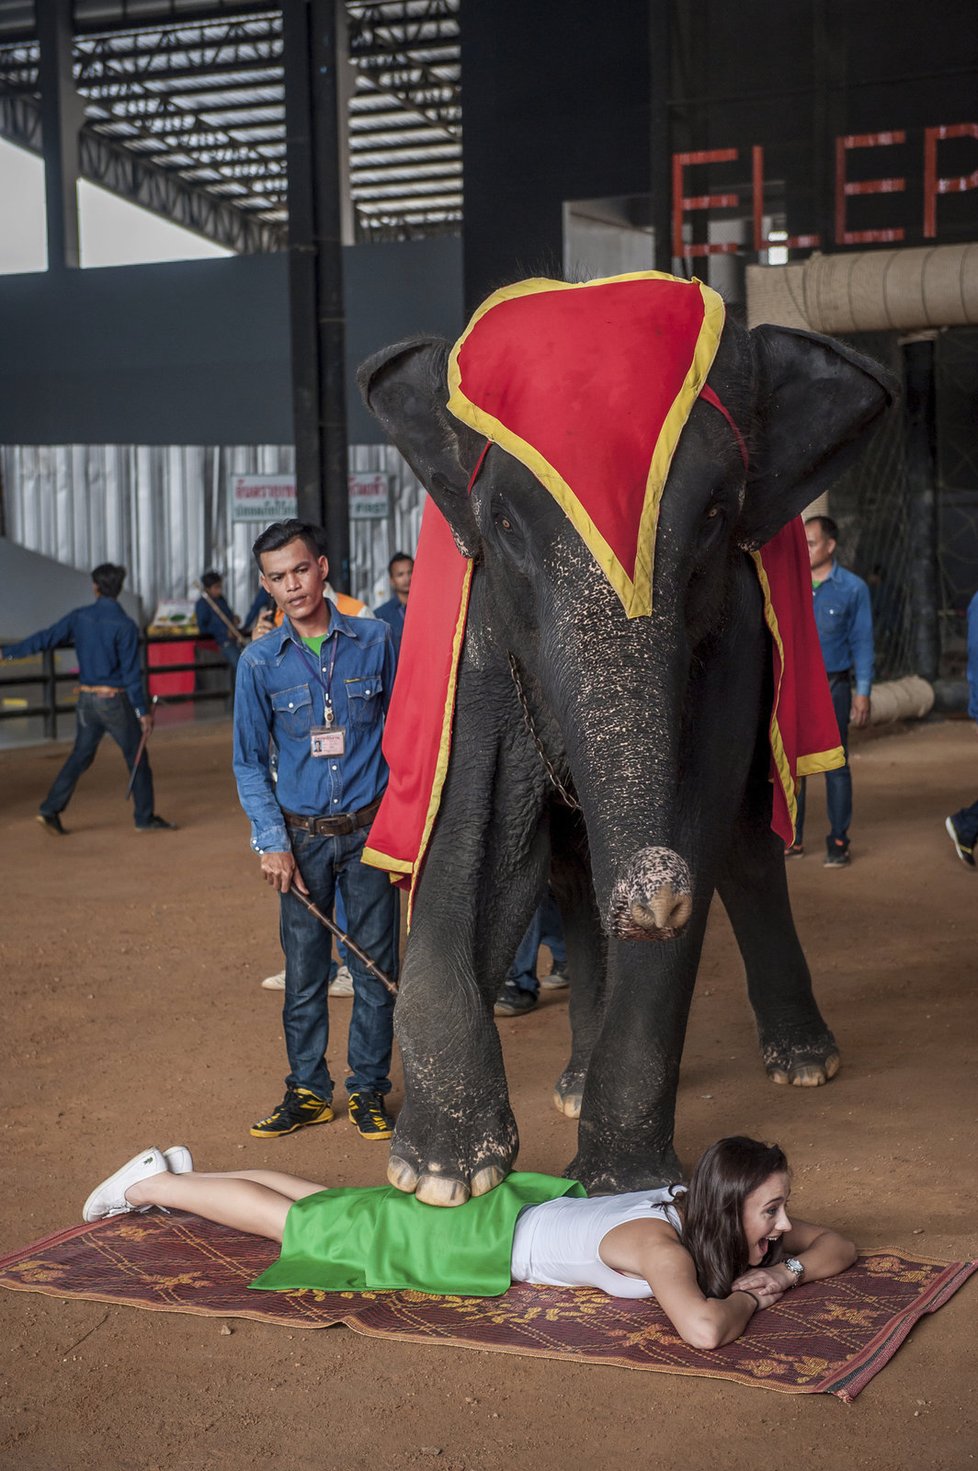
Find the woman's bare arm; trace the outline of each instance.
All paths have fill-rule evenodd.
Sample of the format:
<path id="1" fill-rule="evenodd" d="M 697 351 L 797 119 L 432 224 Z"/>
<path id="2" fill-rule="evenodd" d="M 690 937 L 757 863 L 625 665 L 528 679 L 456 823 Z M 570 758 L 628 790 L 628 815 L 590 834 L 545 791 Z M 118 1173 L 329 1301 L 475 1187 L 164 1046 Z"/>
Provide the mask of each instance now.
<path id="1" fill-rule="evenodd" d="M 758 1308 L 770 1306 L 783 1295 L 783 1287 L 768 1283 L 763 1289 L 737 1290 L 724 1299 L 707 1298 L 699 1287 L 692 1258 L 666 1222 L 637 1220 L 620 1224 L 606 1235 L 600 1246 L 601 1260 L 614 1269 L 646 1280 L 663 1310 L 685 1342 L 699 1349 L 715 1349 L 739 1337 Z"/>
<path id="2" fill-rule="evenodd" d="M 803 1282 L 823 1280 L 838 1274 L 853 1264 L 857 1256 L 856 1246 L 838 1232 L 806 1222 L 796 1221 L 783 1238 L 783 1249 L 786 1256 L 796 1257 L 805 1268 Z M 769 1267 L 751 1268 L 736 1279 L 735 1286 L 755 1291 L 761 1286 L 780 1286 L 782 1290 L 795 1286 L 795 1277 L 782 1262 Z"/>

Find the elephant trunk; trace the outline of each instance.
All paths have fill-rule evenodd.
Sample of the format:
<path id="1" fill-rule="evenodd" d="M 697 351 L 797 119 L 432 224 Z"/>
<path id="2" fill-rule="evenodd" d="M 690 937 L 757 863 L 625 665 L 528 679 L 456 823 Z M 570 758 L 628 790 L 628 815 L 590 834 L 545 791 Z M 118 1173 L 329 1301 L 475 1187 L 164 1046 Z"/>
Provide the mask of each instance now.
<path id="1" fill-rule="evenodd" d="M 684 928 L 693 913 L 693 874 L 676 848 L 682 714 L 689 672 L 689 651 L 682 620 L 677 612 L 656 610 L 651 616 L 627 621 L 610 601 L 615 595 L 595 578 L 583 592 L 579 586 L 575 610 L 578 637 L 563 641 L 577 656 L 553 668 L 550 695 L 561 727 L 570 768 L 586 822 L 597 900 L 611 937 L 639 941 L 674 939 Z M 587 636 L 601 625 L 601 640 Z"/>

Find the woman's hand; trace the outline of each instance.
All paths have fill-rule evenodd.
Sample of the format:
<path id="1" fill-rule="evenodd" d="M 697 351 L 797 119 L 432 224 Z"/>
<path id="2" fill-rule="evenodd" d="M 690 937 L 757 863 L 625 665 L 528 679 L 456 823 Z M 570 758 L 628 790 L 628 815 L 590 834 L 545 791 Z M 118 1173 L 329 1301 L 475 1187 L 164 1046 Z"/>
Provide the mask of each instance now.
<path id="1" fill-rule="evenodd" d="M 773 1290 L 782 1292 L 794 1285 L 794 1275 L 782 1264 L 776 1264 L 771 1267 L 754 1267 L 739 1275 L 732 1284 L 731 1290 L 747 1289 L 755 1292 Z"/>
<path id="2" fill-rule="evenodd" d="M 740 1275 L 732 1284 L 731 1291 L 735 1292 L 740 1290 L 749 1291 L 757 1295 L 760 1308 L 769 1307 L 778 1301 L 795 1280 L 785 1267 L 776 1264 L 773 1268 L 754 1268 Z"/>

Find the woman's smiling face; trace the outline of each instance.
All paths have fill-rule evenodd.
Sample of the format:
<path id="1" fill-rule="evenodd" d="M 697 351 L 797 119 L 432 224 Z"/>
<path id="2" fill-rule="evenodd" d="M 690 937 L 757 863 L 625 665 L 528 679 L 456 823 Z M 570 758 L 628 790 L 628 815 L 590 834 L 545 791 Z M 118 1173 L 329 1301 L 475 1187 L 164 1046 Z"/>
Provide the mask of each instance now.
<path id="1" fill-rule="evenodd" d="M 756 1266 L 762 1262 L 767 1252 L 792 1226 L 786 1208 L 790 1190 L 790 1180 L 787 1172 L 775 1172 L 745 1198 L 742 1213 L 742 1226 L 749 1253 L 749 1265 Z"/>

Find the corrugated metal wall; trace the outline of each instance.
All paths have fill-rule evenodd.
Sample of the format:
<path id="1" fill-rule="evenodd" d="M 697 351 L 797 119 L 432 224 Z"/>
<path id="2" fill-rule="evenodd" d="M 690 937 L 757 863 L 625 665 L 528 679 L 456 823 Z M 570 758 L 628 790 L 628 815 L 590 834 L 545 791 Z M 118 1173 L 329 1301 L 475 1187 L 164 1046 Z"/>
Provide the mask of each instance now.
<path id="1" fill-rule="evenodd" d="M 258 528 L 231 520 L 228 489 L 230 476 L 243 473 L 288 474 L 295 470 L 292 446 L 232 447 L 189 446 L 175 447 L 114 446 L 0 446 L 0 471 L 7 533 L 12 541 L 85 571 L 104 560 L 120 562 L 130 570 L 126 589 L 140 596 L 148 620 L 160 598 L 196 596 L 191 585 L 211 565 L 225 572 L 227 600 L 243 616 L 258 588 L 250 549 Z M 392 446 L 353 446 L 349 458 L 351 472 L 383 472 L 391 476 L 393 515 L 387 520 L 352 523 L 353 592 L 372 605 L 388 596 L 386 565 L 394 550 L 415 552 L 425 492 L 397 451 Z"/>

